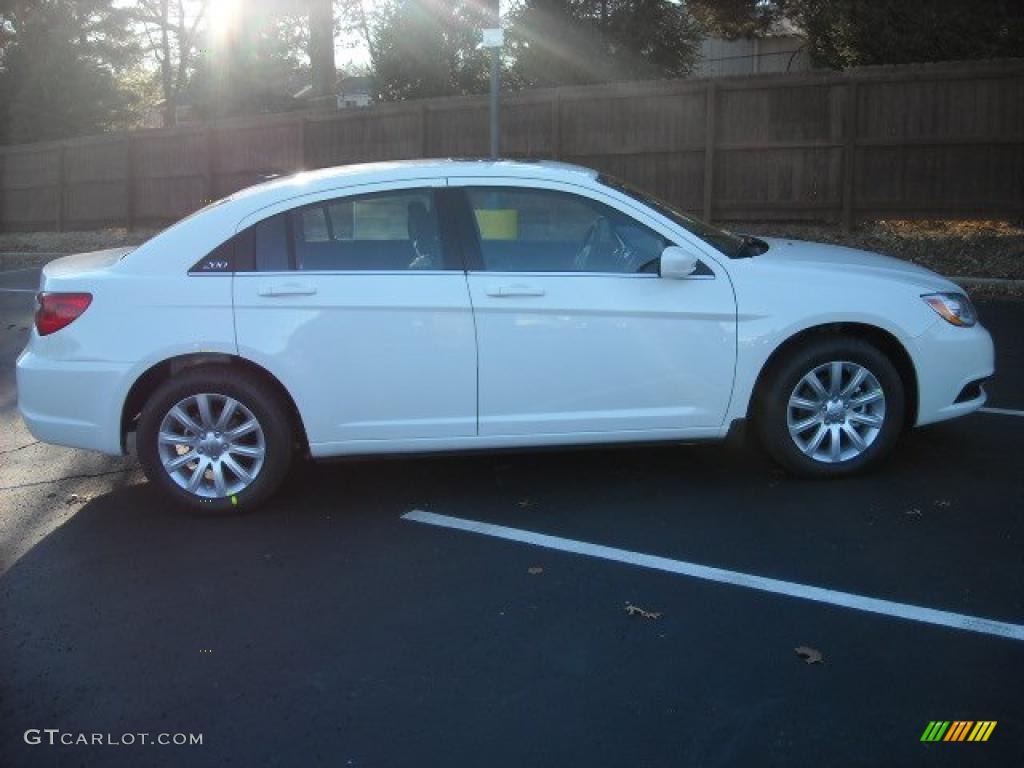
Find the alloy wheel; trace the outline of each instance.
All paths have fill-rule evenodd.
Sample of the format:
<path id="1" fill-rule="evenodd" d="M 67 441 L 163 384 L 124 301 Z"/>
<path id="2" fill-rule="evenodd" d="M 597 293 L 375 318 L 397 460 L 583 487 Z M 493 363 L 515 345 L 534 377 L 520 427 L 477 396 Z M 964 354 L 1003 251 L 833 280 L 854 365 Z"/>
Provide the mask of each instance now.
<path id="1" fill-rule="evenodd" d="M 790 395 L 787 407 L 787 424 L 790 436 L 799 449 L 813 460 L 825 463 L 838 463 L 854 459 L 864 453 L 877 438 L 885 421 L 886 405 L 884 392 L 876 376 L 862 365 L 847 361 L 832 361 L 817 366 L 800 379 Z"/>
<path id="2" fill-rule="evenodd" d="M 253 483 L 261 470 L 266 456 L 266 442 L 262 426 L 251 410 L 239 401 L 226 395 L 210 393 L 198 393 L 182 399 L 169 410 L 162 420 L 157 438 L 159 458 L 164 469 L 172 480 L 184 490 L 202 498 L 220 498 L 236 495 Z"/>

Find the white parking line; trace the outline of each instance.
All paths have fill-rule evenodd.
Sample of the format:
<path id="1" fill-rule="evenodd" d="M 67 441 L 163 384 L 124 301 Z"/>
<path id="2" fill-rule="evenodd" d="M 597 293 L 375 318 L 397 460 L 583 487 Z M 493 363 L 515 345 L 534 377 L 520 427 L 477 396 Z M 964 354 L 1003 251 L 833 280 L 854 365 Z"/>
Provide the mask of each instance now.
<path id="1" fill-rule="evenodd" d="M 0 287 L 0 292 L 28 293 L 38 293 L 37 289 L 28 289 L 8 288 Z"/>
<path id="2" fill-rule="evenodd" d="M 42 267 L 29 267 L 25 268 L 19 268 L 4 270 L 0 270 L 0 275 L 11 274 L 23 272 L 34 271 L 39 271 Z"/>
<path id="3" fill-rule="evenodd" d="M 987 407 L 983 407 L 978 410 L 981 412 L 1002 415 L 1006 415 L 1024 417 L 1024 410 L 1018 410 L 999 408 Z"/>
<path id="4" fill-rule="evenodd" d="M 465 531 L 546 548 L 727 584 L 919 622 L 1012 639 L 1024 641 L 1024 626 L 885 600 L 707 566 L 503 526 L 432 513 L 414 509 L 401 517 L 406 520 L 447 528 Z"/>

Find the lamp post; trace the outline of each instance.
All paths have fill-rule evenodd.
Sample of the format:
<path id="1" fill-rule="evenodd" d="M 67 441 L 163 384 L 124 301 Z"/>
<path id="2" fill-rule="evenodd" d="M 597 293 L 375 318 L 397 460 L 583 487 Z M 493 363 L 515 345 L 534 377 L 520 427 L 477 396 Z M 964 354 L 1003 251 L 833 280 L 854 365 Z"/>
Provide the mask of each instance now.
<path id="1" fill-rule="evenodd" d="M 500 123 L 500 55 L 503 44 L 503 31 L 500 25 L 499 0 L 493 0 L 493 17 L 494 27 L 483 30 L 480 47 L 490 49 L 491 55 L 490 84 L 490 153 L 491 159 L 498 159 L 499 155 Z"/>

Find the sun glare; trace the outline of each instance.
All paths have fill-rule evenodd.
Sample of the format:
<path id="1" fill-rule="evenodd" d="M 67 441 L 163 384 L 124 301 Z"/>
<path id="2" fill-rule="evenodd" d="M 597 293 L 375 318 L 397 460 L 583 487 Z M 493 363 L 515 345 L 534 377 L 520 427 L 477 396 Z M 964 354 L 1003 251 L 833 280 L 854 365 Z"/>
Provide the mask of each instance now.
<path id="1" fill-rule="evenodd" d="M 214 40 L 221 40 L 234 29 L 239 17 L 241 6 L 241 0 L 212 0 L 207 12 L 209 29 Z"/>

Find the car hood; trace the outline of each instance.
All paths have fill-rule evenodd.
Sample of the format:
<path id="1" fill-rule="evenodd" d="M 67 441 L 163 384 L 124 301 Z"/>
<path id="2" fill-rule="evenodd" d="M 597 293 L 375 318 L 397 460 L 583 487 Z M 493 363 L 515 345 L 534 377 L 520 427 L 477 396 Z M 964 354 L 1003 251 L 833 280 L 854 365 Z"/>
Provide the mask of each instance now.
<path id="1" fill-rule="evenodd" d="M 855 273 L 898 281 L 930 290 L 941 291 L 961 290 L 955 283 L 929 269 L 907 261 L 871 252 L 840 246 L 780 238 L 760 237 L 770 246 L 766 252 L 753 258 L 772 264 L 796 267 L 800 269 L 839 274 Z"/>

